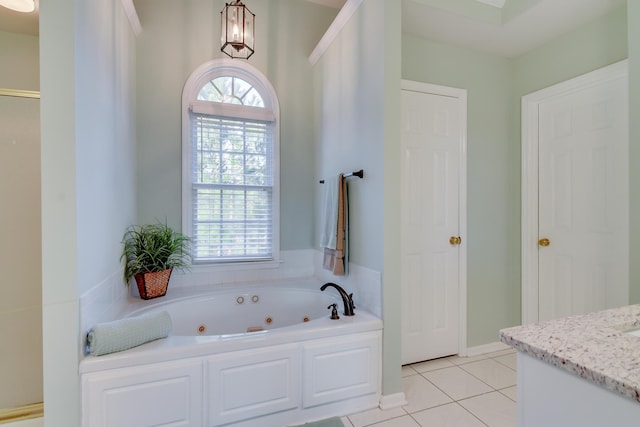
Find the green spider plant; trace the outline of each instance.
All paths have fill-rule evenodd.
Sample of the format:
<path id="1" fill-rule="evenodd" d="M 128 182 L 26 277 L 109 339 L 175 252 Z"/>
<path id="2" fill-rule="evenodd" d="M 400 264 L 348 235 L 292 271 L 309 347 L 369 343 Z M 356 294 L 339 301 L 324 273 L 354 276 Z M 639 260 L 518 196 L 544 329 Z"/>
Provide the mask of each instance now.
<path id="1" fill-rule="evenodd" d="M 173 268 L 187 268 L 190 264 L 190 238 L 173 230 L 165 224 L 133 225 L 128 228 L 123 237 L 122 243 L 124 244 L 123 251 L 120 259 L 124 262 L 124 278 L 127 285 L 130 279 L 141 273 L 155 272 Z"/>

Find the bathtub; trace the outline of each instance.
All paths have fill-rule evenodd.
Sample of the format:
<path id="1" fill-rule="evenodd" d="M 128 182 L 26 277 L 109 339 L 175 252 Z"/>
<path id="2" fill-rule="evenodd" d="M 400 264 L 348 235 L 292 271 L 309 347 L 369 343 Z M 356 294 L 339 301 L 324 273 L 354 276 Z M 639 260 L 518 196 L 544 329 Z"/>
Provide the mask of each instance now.
<path id="1" fill-rule="evenodd" d="M 277 329 L 296 325 L 325 317 L 330 314 L 328 307 L 335 303 L 341 306 L 342 302 L 333 289 L 322 293 L 317 290 L 291 287 L 277 287 L 273 286 L 260 288 L 255 286 L 251 289 L 240 291 L 232 289 L 221 290 L 159 303 L 154 306 L 133 311 L 129 316 L 135 316 L 154 311 L 164 310 L 169 312 L 173 323 L 172 334 L 180 336 L 200 335 L 227 336 Z"/>
<path id="2" fill-rule="evenodd" d="M 126 351 L 98 357 L 87 356 L 80 363 L 84 427 L 131 426 L 188 426 L 281 427 L 333 416 L 359 412 L 378 406 L 381 386 L 381 340 L 382 320 L 357 307 L 354 316 L 344 316 L 341 298 L 334 289 L 319 292 L 320 282 L 308 281 L 296 284 L 227 286 L 204 291 L 180 289 L 156 300 L 134 302 L 126 316 L 134 316 L 156 310 L 166 310 L 172 316 L 173 330 L 171 336 Z M 341 319 L 330 319 L 331 310 L 327 308 L 335 302 Z"/>

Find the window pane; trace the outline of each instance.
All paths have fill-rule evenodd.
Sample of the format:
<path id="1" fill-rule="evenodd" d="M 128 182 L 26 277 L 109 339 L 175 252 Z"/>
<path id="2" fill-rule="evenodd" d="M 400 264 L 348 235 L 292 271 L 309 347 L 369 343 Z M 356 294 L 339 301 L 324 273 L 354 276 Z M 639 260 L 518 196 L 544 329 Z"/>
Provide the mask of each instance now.
<path id="1" fill-rule="evenodd" d="M 194 219 L 194 245 L 196 258 L 205 258 L 220 257 L 224 258 L 253 257 L 266 257 L 271 256 L 271 191 L 253 190 L 196 189 L 193 194 L 195 202 Z"/>
<path id="2" fill-rule="evenodd" d="M 217 89 L 221 93 L 223 97 L 231 97 L 233 94 L 232 87 L 232 83 L 233 77 L 218 77 L 211 82 Z"/>
<path id="3" fill-rule="evenodd" d="M 192 232 L 195 260 L 263 259 L 272 257 L 272 180 L 273 123 L 191 113 L 191 119 L 195 152 L 192 159 L 193 179 L 193 193 Z"/>
<path id="4" fill-rule="evenodd" d="M 210 101 L 213 102 L 223 102 L 223 98 L 221 94 L 212 83 L 213 82 L 209 82 L 204 86 L 203 86 L 199 93 L 197 97 L 198 100 Z"/>
<path id="5" fill-rule="evenodd" d="M 244 105 L 262 108 L 264 108 L 264 103 L 262 98 L 254 87 L 247 94 L 244 98 L 243 101 Z"/>
<path id="6" fill-rule="evenodd" d="M 242 155 L 236 155 L 227 153 L 223 153 L 220 164 L 221 179 L 221 183 L 226 184 L 236 184 L 243 185 L 244 166 L 243 161 L 244 159 Z"/>
<path id="7" fill-rule="evenodd" d="M 198 95 L 197 99 L 207 101 L 264 108 L 264 102 L 262 97 L 256 89 L 251 84 L 244 80 L 237 77 L 225 76 L 216 78 L 202 87 Z"/>
<path id="8" fill-rule="evenodd" d="M 234 92 L 234 96 L 238 98 L 238 99 L 242 99 L 245 94 L 250 90 L 252 89 L 252 86 L 247 82 L 241 79 L 234 77 L 233 80 Z"/>
<path id="9" fill-rule="evenodd" d="M 245 180 L 246 185 L 259 185 L 257 186 L 269 185 L 265 171 L 267 167 L 267 161 L 266 156 L 246 155 Z"/>

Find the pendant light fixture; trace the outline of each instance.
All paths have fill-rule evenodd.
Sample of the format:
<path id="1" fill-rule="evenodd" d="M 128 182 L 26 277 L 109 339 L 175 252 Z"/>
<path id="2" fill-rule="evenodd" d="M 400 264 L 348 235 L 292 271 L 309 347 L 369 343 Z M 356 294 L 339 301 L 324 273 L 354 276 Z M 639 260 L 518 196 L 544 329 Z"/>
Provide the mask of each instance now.
<path id="1" fill-rule="evenodd" d="M 34 0 L 0 0 L 0 6 L 3 6 L 14 11 L 27 13 L 35 11 L 35 4 Z"/>
<path id="2" fill-rule="evenodd" d="M 221 51 L 233 58 L 238 58 L 247 59 L 253 55 L 255 38 L 254 33 L 255 28 L 254 23 L 255 16 L 241 1 L 237 0 L 226 4 L 221 13 Z"/>

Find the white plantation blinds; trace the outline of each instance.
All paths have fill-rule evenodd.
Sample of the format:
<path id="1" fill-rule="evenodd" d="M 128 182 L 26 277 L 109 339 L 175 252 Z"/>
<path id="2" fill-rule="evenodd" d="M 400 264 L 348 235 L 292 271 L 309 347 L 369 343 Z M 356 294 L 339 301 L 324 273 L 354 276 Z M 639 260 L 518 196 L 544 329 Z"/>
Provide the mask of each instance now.
<path id="1" fill-rule="evenodd" d="M 193 263 L 198 264 L 222 264 L 235 262 L 270 261 L 279 258 L 279 213 L 278 126 L 279 108 L 275 90 L 260 71 L 245 63 L 233 63 L 223 60 L 213 60 L 198 67 L 188 79 L 183 90 L 182 205 L 183 232 L 191 237 Z"/>
<path id="2" fill-rule="evenodd" d="M 192 146 L 191 172 L 192 176 L 192 234 L 195 261 L 222 261 L 272 258 L 273 154 L 273 122 L 217 116 L 191 112 Z"/>

